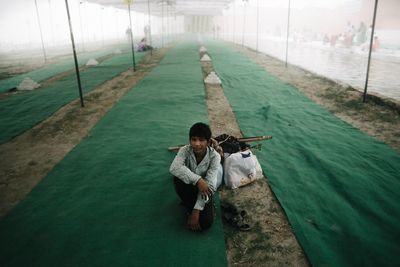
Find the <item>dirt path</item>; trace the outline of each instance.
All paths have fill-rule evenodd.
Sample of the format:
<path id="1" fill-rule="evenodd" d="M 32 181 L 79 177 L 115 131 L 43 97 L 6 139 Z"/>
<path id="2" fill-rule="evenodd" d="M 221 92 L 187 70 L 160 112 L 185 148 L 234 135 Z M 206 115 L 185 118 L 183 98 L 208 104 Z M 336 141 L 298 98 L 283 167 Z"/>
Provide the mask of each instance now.
<path id="1" fill-rule="evenodd" d="M 251 231 L 245 232 L 239 231 L 231 226 L 224 220 L 224 232 L 227 245 L 228 266 L 309 266 L 307 259 L 292 231 L 286 216 L 269 186 L 267 179 L 260 179 L 244 187 L 232 190 L 223 187 L 220 192 L 221 201 L 233 203 L 241 209 L 245 209 L 249 215 L 250 223 L 252 227 Z M 206 95 L 210 125 L 214 137 L 224 133 L 238 137 L 243 137 L 230 105 L 224 94 L 222 86 L 206 84 Z M 202 62 L 203 76 L 205 79 L 209 73 L 213 71 L 212 62 Z M 200 58 L 202 57 L 204 53 L 200 53 Z"/>
<path id="2" fill-rule="evenodd" d="M 0 146 L 0 157 L 2 161 L 0 167 L 0 218 L 2 217 L 32 190 L 32 189 L 73 147 L 79 143 L 114 104 L 158 64 L 168 49 L 154 49 L 153 55 L 147 54 L 137 67 L 137 71 L 128 70 L 113 79 L 108 81 L 84 96 L 85 107 L 81 109 L 79 99 L 67 104 L 50 117 L 23 134 Z"/>

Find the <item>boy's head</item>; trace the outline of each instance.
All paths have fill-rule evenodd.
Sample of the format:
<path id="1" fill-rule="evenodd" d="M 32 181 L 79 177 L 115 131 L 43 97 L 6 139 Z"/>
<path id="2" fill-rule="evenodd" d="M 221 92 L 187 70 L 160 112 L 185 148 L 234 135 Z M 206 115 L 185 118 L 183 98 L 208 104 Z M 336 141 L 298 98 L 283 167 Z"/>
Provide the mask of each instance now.
<path id="1" fill-rule="evenodd" d="M 208 125 L 200 122 L 196 123 L 190 128 L 189 135 L 190 144 L 196 156 L 204 156 L 207 150 L 207 148 L 210 142 L 211 136 L 211 131 Z"/>
<path id="2" fill-rule="evenodd" d="M 195 123 L 190 129 L 189 134 L 189 139 L 193 139 L 191 138 L 194 137 L 204 138 L 208 141 L 210 141 L 211 136 L 211 132 L 210 127 L 206 124 L 201 122 L 197 122 L 199 123 Z"/>

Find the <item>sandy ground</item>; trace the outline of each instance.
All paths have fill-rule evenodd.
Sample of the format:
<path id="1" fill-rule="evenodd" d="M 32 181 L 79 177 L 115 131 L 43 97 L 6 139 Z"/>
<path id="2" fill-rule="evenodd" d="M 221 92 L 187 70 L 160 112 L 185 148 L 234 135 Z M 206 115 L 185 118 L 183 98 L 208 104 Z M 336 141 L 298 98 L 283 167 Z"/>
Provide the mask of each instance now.
<path id="1" fill-rule="evenodd" d="M 129 70 L 100 86 L 85 96 L 85 108 L 80 108 L 79 99 L 63 107 L 52 116 L 23 134 L 0 146 L 0 156 L 2 160 L 0 167 L 0 219 L 33 189 L 32 188 L 77 144 L 84 138 L 101 117 L 131 88 L 156 66 L 163 57 L 167 49 L 156 49 L 152 56 L 147 55 L 139 65 L 135 73 Z M 268 173 L 266 178 L 236 190 L 221 189 L 220 193 L 222 201 L 231 201 L 248 211 L 252 230 L 248 232 L 241 232 L 224 222 L 224 229 L 227 246 L 227 255 L 230 266 L 308 266 L 309 264 L 293 233 L 285 215 L 268 185 Z M 265 67 L 267 71 L 294 85 L 314 101 L 326 107 L 339 117 L 400 151 L 400 124 L 398 104 L 378 99 L 360 105 L 360 94 L 351 88 L 333 82 L 292 66 L 286 68 L 282 62 L 272 58 L 238 46 L 233 47 L 248 55 L 251 59 Z M 205 86 L 210 124 L 215 136 L 221 133 L 227 133 L 236 136 L 242 136 L 236 120 L 220 86 Z M 202 65 L 204 77 L 212 68 L 212 64 L 207 63 Z"/>

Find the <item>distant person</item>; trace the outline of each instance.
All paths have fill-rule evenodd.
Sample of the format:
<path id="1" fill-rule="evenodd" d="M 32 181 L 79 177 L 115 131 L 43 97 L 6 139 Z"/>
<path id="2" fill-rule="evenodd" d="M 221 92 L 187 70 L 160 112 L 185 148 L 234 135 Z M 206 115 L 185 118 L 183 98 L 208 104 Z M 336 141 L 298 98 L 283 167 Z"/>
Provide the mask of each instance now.
<path id="1" fill-rule="evenodd" d="M 132 28 L 128 27 L 125 32 L 126 37 L 129 43 L 131 40 L 131 35 L 132 37 L 131 33 L 131 29 Z"/>
<path id="2" fill-rule="evenodd" d="M 153 49 L 150 45 L 148 45 L 145 37 L 143 38 L 142 38 L 140 42 L 137 45 L 137 50 L 138 52 L 142 52 L 147 51 Z"/>
<path id="3" fill-rule="evenodd" d="M 182 201 L 188 212 L 187 224 L 190 229 L 194 231 L 198 231 L 207 229 L 211 227 L 215 218 L 215 212 L 213 195 L 217 188 L 217 180 L 222 181 L 222 174 L 221 157 L 219 153 L 211 147 L 211 131 L 208 125 L 200 122 L 194 124 L 189 131 L 189 142 L 191 143 L 180 148 L 170 167 L 170 173 L 174 176 L 173 180 L 176 192 Z"/>
<path id="4" fill-rule="evenodd" d="M 144 31 L 144 35 L 146 39 L 146 40 L 150 40 L 151 36 L 151 29 L 149 25 L 145 25 L 143 31 Z"/>
<path id="5" fill-rule="evenodd" d="M 363 23 L 365 22 L 361 22 L 357 31 L 356 40 L 356 44 L 359 45 L 363 44 L 366 40 L 367 39 L 366 37 L 367 29 L 365 24 Z"/>
<path id="6" fill-rule="evenodd" d="M 379 49 L 380 47 L 380 41 L 378 37 L 379 36 L 375 36 L 373 40 L 372 47 L 372 51 L 375 51 Z"/>
<path id="7" fill-rule="evenodd" d="M 337 42 L 339 38 L 339 35 L 331 35 L 330 40 L 330 45 L 333 47 L 335 47 Z"/>
<path id="8" fill-rule="evenodd" d="M 326 33 L 323 38 L 323 44 L 325 45 L 329 43 L 330 42 L 330 38 L 329 37 Z"/>

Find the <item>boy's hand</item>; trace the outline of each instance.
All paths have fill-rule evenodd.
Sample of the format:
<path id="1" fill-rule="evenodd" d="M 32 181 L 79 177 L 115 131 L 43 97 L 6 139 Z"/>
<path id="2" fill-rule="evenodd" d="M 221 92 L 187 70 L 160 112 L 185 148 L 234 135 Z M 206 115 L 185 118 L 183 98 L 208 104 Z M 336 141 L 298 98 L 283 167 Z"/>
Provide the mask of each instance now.
<path id="1" fill-rule="evenodd" d="M 205 180 L 202 178 L 200 178 L 196 184 L 196 185 L 198 188 L 204 199 L 207 199 L 212 196 L 212 192 Z"/>
<path id="2" fill-rule="evenodd" d="M 200 210 L 193 209 L 191 215 L 189 215 L 187 223 L 189 228 L 194 231 L 200 231 L 201 229 L 200 223 L 199 222 L 199 218 Z"/>

